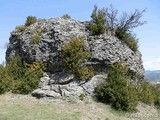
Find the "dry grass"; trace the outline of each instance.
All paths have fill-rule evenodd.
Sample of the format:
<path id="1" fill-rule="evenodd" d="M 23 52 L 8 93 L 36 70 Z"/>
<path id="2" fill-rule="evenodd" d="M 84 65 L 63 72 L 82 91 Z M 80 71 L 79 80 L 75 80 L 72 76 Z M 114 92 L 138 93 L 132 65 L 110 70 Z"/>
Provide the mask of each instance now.
<path id="1" fill-rule="evenodd" d="M 29 95 L 17 95 L 8 93 L 0 96 L 0 120 L 135 120 L 139 118 L 128 118 L 126 117 L 130 114 L 127 113 L 114 111 L 114 110 L 110 108 L 110 106 L 102 104 L 103 103 L 97 103 L 91 100 L 88 100 L 84 102 L 80 101 L 76 102 L 72 99 L 68 100 L 61 100 L 37 99 Z M 143 115 L 147 114 L 154 115 L 158 115 L 158 113 L 156 109 L 152 106 L 148 106 L 144 104 L 140 104 L 137 108 L 138 108 L 139 112 L 134 114 Z M 140 120 L 148 120 L 144 118 L 143 118 Z M 153 120 L 153 117 L 149 119 Z M 154 119 L 158 120 L 160 119 L 156 118 Z"/>

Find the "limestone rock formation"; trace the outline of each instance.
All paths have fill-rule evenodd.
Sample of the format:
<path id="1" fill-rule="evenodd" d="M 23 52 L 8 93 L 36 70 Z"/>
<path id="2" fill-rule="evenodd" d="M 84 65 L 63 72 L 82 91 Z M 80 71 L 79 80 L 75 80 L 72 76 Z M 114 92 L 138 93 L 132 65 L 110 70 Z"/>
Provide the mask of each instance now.
<path id="1" fill-rule="evenodd" d="M 39 89 L 33 91 L 33 95 L 42 96 L 46 96 L 58 98 L 64 96 L 68 96 L 66 97 L 73 96 L 77 97 L 82 94 L 91 95 L 92 97 L 96 84 L 102 81 L 107 77 L 108 65 L 117 62 L 121 61 L 125 61 L 128 66 L 130 71 L 136 74 L 137 78 L 143 78 L 144 70 L 142 63 L 141 57 L 141 53 L 139 51 L 133 52 L 125 43 L 118 39 L 110 35 L 105 34 L 103 35 L 94 35 L 96 36 L 91 35 L 89 31 L 86 26 L 87 22 L 82 22 L 70 19 L 52 18 L 47 20 L 43 19 L 44 20 L 39 20 L 35 23 L 31 25 L 22 32 L 15 30 L 11 33 L 8 46 L 6 53 L 6 61 L 13 56 L 20 55 L 26 62 L 31 63 L 36 60 L 40 60 L 47 64 L 44 77 L 40 79 Z M 90 59 L 83 64 L 89 65 L 94 67 L 96 74 L 91 80 L 87 81 L 82 81 L 78 82 L 71 73 L 63 68 L 62 63 L 63 57 L 61 51 L 65 43 L 67 43 L 74 37 L 83 37 L 87 47 L 86 49 L 90 50 L 91 54 Z M 34 43 L 33 36 L 39 35 L 38 43 Z"/>

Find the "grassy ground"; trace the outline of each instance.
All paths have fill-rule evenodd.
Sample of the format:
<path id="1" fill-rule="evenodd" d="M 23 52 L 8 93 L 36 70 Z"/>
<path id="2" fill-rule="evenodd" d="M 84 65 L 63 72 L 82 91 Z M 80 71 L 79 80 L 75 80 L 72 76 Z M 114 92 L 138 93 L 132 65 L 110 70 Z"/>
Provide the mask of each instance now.
<path id="1" fill-rule="evenodd" d="M 28 95 L 16 95 L 8 93 L 0 96 L 0 120 L 138 120 L 138 116 L 134 117 L 131 116 L 132 114 L 121 112 L 114 111 L 114 110 L 110 108 L 110 106 L 102 104 L 103 103 L 97 103 L 91 100 L 88 100 L 84 102 L 80 101 L 79 102 L 75 102 L 75 101 L 70 99 L 68 100 L 61 100 L 37 99 Z M 152 106 L 148 106 L 144 104 L 139 104 L 138 108 L 139 112 L 134 114 L 136 115 L 148 115 L 148 118 L 150 117 L 150 119 L 143 118 L 146 116 L 141 117 L 142 119 L 140 120 L 154 120 L 152 119 L 160 120 L 160 118 L 152 115 L 158 115 L 158 113 L 156 109 Z"/>

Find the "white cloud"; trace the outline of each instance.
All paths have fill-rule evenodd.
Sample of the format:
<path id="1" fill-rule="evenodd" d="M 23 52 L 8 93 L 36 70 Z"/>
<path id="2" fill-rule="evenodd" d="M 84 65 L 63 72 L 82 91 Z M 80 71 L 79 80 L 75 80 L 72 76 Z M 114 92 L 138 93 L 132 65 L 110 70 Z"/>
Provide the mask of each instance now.
<path id="1" fill-rule="evenodd" d="M 157 59 L 150 61 L 144 61 L 143 63 L 145 70 L 160 70 L 160 57 L 157 58 Z"/>

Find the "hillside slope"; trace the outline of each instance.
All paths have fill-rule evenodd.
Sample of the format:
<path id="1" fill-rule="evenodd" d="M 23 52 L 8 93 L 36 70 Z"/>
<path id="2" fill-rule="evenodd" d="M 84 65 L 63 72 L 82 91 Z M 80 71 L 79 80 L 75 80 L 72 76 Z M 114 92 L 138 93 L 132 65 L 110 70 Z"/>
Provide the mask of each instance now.
<path id="1" fill-rule="evenodd" d="M 75 101 L 72 99 L 60 100 L 52 99 L 37 99 L 28 95 L 17 95 L 8 93 L 0 96 L 0 120 L 131 120 L 140 119 L 140 118 L 144 120 L 158 120 L 159 118 L 157 117 L 158 113 L 156 109 L 154 107 L 143 104 L 139 104 L 138 108 L 139 112 L 131 114 L 122 112 L 117 112 L 113 110 L 110 106 L 102 104 L 103 103 L 97 103 L 92 100 L 79 101 Z M 148 115 L 148 119 L 146 116 L 144 115 Z"/>

